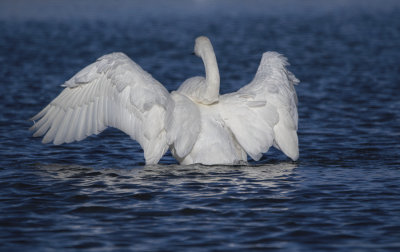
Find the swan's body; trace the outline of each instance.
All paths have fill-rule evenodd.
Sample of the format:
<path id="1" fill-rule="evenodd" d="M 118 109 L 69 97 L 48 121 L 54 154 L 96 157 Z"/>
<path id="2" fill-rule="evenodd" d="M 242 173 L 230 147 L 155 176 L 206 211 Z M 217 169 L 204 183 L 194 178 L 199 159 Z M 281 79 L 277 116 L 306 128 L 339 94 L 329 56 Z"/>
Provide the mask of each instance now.
<path id="1" fill-rule="evenodd" d="M 284 67 L 288 64 L 284 57 L 274 52 L 264 52 L 259 68 L 253 81 L 236 92 L 219 96 L 220 78 L 216 58 L 210 41 L 205 37 L 196 38 L 195 54 L 203 59 L 206 71 L 206 77 L 194 77 L 185 81 L 178 90 L 170 94 L 162 85 L 125 55 L 121 53 L 115 53 L 104 56 L 82 70 L 64 84 L 65 90 L 31 120 L 39 120 L 30 128 L 35 131 L 34 136 L 44 136 L 43 142 L 59 144 L 82 140 L 92 134 L 98 134 L 108 126 L 118 128 L 139 142 L 144 151 L 146 164 L 156 164 L 169 148 L 176 159 L 182 164 L 200 163 L 205 164 L 234 164 L 247 162 L 247 154 L 256 161 L 272 146 L 281 150 L 293 160 L 297 160 L 299 154 L 298 149 L 297 126 L 298 121 L 297 106 L 297 98 L 294 86 L 299 81 Z"/>

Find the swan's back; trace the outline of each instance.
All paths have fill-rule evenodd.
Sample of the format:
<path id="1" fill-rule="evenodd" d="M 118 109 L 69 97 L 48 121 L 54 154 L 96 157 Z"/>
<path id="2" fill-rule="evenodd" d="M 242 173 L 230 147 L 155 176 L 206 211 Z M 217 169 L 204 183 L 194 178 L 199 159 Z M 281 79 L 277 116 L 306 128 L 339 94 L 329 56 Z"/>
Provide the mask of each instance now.
<path id="1" fill-rule="evenodd" d="M 177 90 L 177 92 L 181 94 L 191 98 L 196 101 L 201 103 L 202 99 L 204 99 L 204 91 L 206 83 L 206 81 L 204 77 L 199 76 L 195 76 L 185 80 Z"/>

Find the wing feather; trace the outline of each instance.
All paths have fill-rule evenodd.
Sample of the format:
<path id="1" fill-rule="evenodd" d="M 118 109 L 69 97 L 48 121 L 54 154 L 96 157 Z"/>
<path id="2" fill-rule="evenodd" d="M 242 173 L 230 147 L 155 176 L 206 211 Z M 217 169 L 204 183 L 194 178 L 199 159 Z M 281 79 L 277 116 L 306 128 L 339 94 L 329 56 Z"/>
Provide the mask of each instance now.
<path id="1" fill-rule="evenodd" d="M 62 108 L 57 108 L 57 109 L 53 111 L 53 113 L 49 115 L 49 120 L 52 120 L 51 125 L 49 129 L 45 135 L 42 141 L 44 143 L 48 143 L 53 141 L 56 135 L 57 131 L 58 128 L 62 118 L 63 118 L 65 113 L 64 112 Z"/>
<path id="2" fill-rule="evenodd" d="M 64 114 L 62 118 L 60 118 L 59 127 L 55 134 L 54 140 L 54 144 L 56 145 L 60 144 L 64 141 L 67 129 L 67 122 L 69 122 L 72 111 L 72 109 L 71 108 L 67 108 L 67 110 Z"/>
<path id="3" fill-rule="evenodd" d="M 173 110 L 169 110 L 169 114 L 167 117 L 168 119 L 166 124 L 167 134 L 167 140 L 169 145 L 173 146 L 172 151 L 173 155 L 179 160 L 183 159 L 185 157 L 191 152 L 193 147 L 196 142 L 201 129 L 200 112 L 196 105 L 188 98 L 184 95 L 177 92 L 172 92 L 172 98 L 174 101 L 174 106 Z"/>
<path id="4" fill-rule="evenodd" d="M 156 80 L 125 55 L 121 53 L 113 53 L 100 58 L 80 71 L 63 85 L 65 89 L 52 102 L 31 119 L 35 121 L 31 130 L 35 131 L 34 136 L 44 136 L 43 143 L 53 142 L 55 144 L 59 144 L 82 140 L 90 135 L 99 133 L 109 126 L 118 128 L 140 143 L 145 153 L 146 163 L 157 163 L 168 147 L 166 139 L 165 124 L 166 109 L 174 104 L 167 90 Z"/>
<path id="5" fill-rule="evenodd" d="M 75 130 L 78 131 L 78 129 L 74 129 L 71 127 L 67 127 L 65 135 L 65 142 L 68 143 L 75 141 L 75 135 L 79 134 L 78 133 L 74 133 Z M 78 121 L 81 110 L 79 106 L 77 109 L 73 110 L 71 108 L 72 113 L 70 121 L 70 125 L 78 125 Z"/>
<path id="6" fill-rule="evenodd" d="M 35 125 L 30 128 L 32 131 L 34 127 L 35 128 L 38 130 L 33 135 L 34 137 L 41 136 L 45 133 L 46 133 L 49 128 L 51 124 L 51 122 L 49 119 L 49 113 L 46 114 L 47 111 L 50 111 L 55 109 L 55 107 L 45 106 L 47 107 L 37 114 L 41 116 L 37 117 L 39 116 L 35 116 L 35 117 L 31 119 L 34 120 L 35 124 Z M 35 120 L 38 120 L 38 122 L 35 122 Z"/>
<path id="7" fill-rule="evenodd" d="M 86 129 L 85 131 L 86 125 L 85 126 L 86 120 L 86 116 L 88 108 L 88 107 L 85 103 L 83 106 L 79 107 L 78 107 L 80 112 L 79 115 L 79 119 L 76 125 L 78 126 L 75 128 L 72 126 L 70 127 L 73 133 L 72 134 L 74 135 L 74 139 L 77 141 L 80 141 L 87 137 L 86 134 Z"/>
<path id="8" fill-rule="evenodd" d="M 237 93 L 231 94 L 220 96 L 220 107 L 221 113 L 226 124 L 242 147 L 252 159 L 259 160 L 264 152 L 267 152 L 270 147 L 272 146 L 274 138 L 273 126 L 277 123 L 278 117 L 276 111 L 270 104 L 260 101 L 255 101 L 253 97 L 249 96 L 244 97 Z"/>

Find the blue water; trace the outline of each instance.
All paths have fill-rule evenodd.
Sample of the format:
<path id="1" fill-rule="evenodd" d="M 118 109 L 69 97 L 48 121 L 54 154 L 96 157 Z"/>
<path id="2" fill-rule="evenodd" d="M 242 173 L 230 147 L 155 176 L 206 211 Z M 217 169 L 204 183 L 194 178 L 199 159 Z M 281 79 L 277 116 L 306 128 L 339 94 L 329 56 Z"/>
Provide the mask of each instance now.
<path id="1" fill-rule="evenodd" d="M 50 1 L 4 0 L 0 5 L 0 251 L 73 251 L 77 250 L 108 251 L 253 251 L 261 250 L 298 251 L 322 250 L 357 251 L 400 251 L 400 3 L 395 1 L 301 1 L 215 1 L 150 1 L 145 4 L 128 1 Z M 123 51 L 172 91 L 187 78 L 204 72 L 201 60 L 192 56 L 194 37 L 207 34 L 213 42 L 220 68 L 222 93 L 231 92 L 252 80 L 263 51 L 272 50 L 285 54 L 292 64 L 290 69 L 302 81 L 298 87 L 300 159 L 293 163 L 276 150 L 271 150 L 258 162 L 252 162 L 247 166 L 179 166 L 168 153 L 157 166 L 144 166 L 143 154 L 138 144 L 119 131 L 111 129 L 78 143 L 59 146 L 44 145 L 29 133 L 30 118 L 54 98 L 61 90 L 60 84 L 100 56 L 115 51 Z"/>

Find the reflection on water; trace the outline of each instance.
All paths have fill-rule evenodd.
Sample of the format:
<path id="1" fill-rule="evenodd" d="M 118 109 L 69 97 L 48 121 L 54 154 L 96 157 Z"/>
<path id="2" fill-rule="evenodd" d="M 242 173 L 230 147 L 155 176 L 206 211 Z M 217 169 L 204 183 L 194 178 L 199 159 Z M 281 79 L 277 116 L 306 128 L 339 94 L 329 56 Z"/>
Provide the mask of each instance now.
<path id="1" fill-rule="evenodd" d="M 36 174 L 45 180 L 52 179 L 55 183 L 63 181 L 74 181 L 75 187 L 89 187 L 94 184 L 102 184 L 109 193 L 127 192 L 124 186 L 129 184 L 131 188 L 137 187 L 140 191 L 148 186 L 162 186 L 166 189 L 176 190 L 190 183 L 194 183 L 208 188 L 214 186 L 221 189 L 220 193 L 224 192 L 222 188 L 229 187 L 249 188 L 251 187 L 274 188 L 279 186 L 279 181 L 287 180 L 297 166 L 295 162 L 284 162 L 276 164 L 269 164 L 250 166 L 206 166 L 197 164 L 185 166 L 175 165 L 155 165 L 122 169 L 103 168 L 101 169 L 78 165 L 48 164 L 35 164 L 35 169 L 39 172 Z"/>

